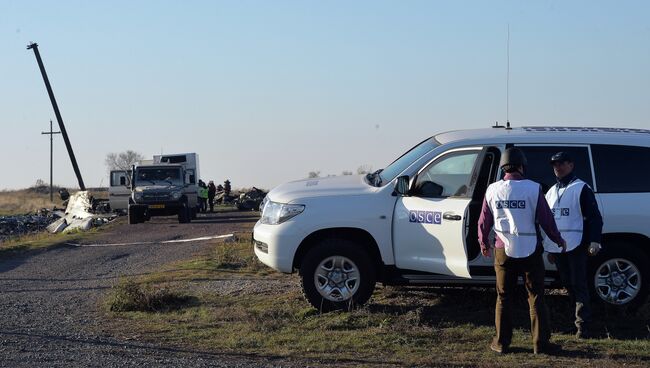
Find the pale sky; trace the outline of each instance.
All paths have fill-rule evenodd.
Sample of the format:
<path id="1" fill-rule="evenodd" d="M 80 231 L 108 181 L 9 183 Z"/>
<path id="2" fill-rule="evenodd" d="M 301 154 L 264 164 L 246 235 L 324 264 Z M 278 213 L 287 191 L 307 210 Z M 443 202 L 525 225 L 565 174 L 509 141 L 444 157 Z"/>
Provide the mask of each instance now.
<path id="1" fill-rule="evenodd" d="M 486 127 L 506 120 L 507 31 L 510 27 L 510 120 L 513 126 L 544 125 L 650 128 L 650 1 L 144 1 L 0 1 L 0 152 L 5 159 L 0 189 L 28 187 L 40 179 L 49 180 L 49 138 L 39 133 L 49 129 L 49 119 L 57 122 L 33 53 L 25 49 L 28 42 L 37 42 L 87 187 L 107 185 L 106 154 L 131 149 L 149 157 L 157 153 L 199 152 L 202 178 L 221 182 L 229 177 L 234 188 L 253 186 L 271 188 L 284 182 L 306 177 L 309 171 L 340 175 L 343 170 L 354 171 L 363 164 L 378 170 L 422 139 L 445 130 Z M 55 138 L 54 184 L 74 187 L 78 185 L 60 135 Z"/>

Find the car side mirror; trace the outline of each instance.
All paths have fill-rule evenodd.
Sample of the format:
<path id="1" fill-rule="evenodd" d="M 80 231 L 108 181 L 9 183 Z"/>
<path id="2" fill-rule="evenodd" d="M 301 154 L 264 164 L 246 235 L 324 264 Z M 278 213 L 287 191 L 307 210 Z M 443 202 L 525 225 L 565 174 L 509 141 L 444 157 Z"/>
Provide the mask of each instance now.
<path id="1" fill-rule="evenodd" d="M 410 180 L 409 176 L 401 176 L 399 177 L 398 177 L 395 183 L 394 190 L 394 195 L 401 196 L 408 196 L 409 192 L 409 180 Z"/>

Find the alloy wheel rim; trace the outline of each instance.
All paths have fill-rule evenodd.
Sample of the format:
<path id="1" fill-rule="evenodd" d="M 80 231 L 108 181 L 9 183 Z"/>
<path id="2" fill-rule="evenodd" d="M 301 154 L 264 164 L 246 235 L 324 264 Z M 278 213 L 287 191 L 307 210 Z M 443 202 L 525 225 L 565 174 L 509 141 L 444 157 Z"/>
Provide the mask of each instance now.
<path id="1" fill-rule="evenodd" d="M 600 265 L 596 271 L 594 278 L 595 289 L 598 296 L 603 300 L 611 304 L 618 305 L 622 305 L 628 303 L 634 299 L 639 293 L 641 285 L 641 274 L 637 266 L 632 262 L 626 259 L 620 258 L 615 258 L 606 261 Z"/>
<path id="2" fill-rule="evenodd" d="M 336 302 L 340 302 L 348 300 L 358 291 L 360 283 L 360 272 L 358 267 L 353 261 L 346 257 L 345 256 L 331 256 L 321 261 L 317 268 L 314 275 L 314 283 L 317 290 L 322 297 L 330 301 Z"/>

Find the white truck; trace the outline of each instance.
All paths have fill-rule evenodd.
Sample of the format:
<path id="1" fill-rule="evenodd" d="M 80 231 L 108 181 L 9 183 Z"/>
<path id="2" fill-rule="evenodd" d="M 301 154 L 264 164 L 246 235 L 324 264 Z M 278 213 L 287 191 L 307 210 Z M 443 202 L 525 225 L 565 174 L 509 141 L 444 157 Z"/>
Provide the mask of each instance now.
<path id="1" fill-rule="evenodd" d="M 135 224 L 147 221 L 154 216 L 162 216 L 177 215 L 179 223 L 189 223 L 197 206 L 196 197 L 189 195 L 189 184 L 186 180 L 187 175 L 183 166 L 179 164 L 158 163 L 154 164 L 133 166 L 131 181 L 132 194 L 129 199 L 128 210 L 128 224 Z"/>
<path id="2" fill-rule="evenodd" d="M 198 180 L 200 179 L 199 162 L 199 155 L 196 153 L 179 153 L 175 154 L 153 155 L 153 164 L 163 163 L 176 164 L 182 165 L 185 171 L 185 183 L 187 184 L 186 195 L 190 198 L 192 202 L 197 204 L 191 209 L 192 212 L 191 217 L 195 220 L 198 210 Z"/>
<path id="3" fill-rule="evenodd" d="M 147 165 L 163 163 L 170 163 L 182 165 L 186 174 L 185 181 L 188 185 L 185 191 L 188 197 L 194 197 L 198 198 L 198 188 L 197 184 L 199 176 L 199 158 L 197 153 L 179 153 L 177 154 L 154 155 L 152 159 L 139 161 L 136 165 Z M 127 211 L 129 200 L 132 194 L 131 187 L 132 170 L 128 170 L 111 170 L 109 176 L 109 205 L 113 211 Z M 192 219 L 196 218 L 197 208 L 192 208 Z M 198 199 L 191 201 L 198 204 Z"/>
<path id="4" fill-rule="evenodd" d="M 305 296 L 314 307 L 323 311 L 348 308 L 352 304 L 362 305 L 370 298 L 376 283 L 418 285 L 495 285 L 493 259 L 481 256 L 477 235 L 477 224 L 487 185 L 500 179 L 499 160 L 504 149 L 514 146 L 521 148 L 528 158 L 526 177 L 542 184 L 544 191 L 556 182 L 548 160 L 555 152 L 564 151 L 574 158 L 576 175 L 593 187 L 603 218 L 603 250 L 597 257 L 589 257 L 589 279 L 592 292 L 602 301 L 617 306 L 639 305 L 645 301 L 650 280 L 650 130 L 601 128 L 527 127 L 510 129 L 498 128 L 446 132 L 430 137 L 414 147 L 385 168 L 364 176 L 346 176 L 302 180 L 281 185 L 269 192 L 262 205 L 261 219 L 255 225 L 253 234 L 254 252 L 263 263 L 284 273 L 299 272 Z M 547 285 L 559 286 L 555 267 L 547 262 Z"/>

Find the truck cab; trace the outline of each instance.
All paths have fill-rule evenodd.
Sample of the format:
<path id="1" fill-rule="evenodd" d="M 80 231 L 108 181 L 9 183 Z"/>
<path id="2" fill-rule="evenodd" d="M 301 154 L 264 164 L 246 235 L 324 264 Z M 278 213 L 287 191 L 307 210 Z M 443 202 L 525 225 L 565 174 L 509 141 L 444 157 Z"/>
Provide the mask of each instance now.
<path id="1" fill-rule="evenodd" d="M 129 198 L 128 211 L 129 224 L 135 224 L 147 221 L 154 216 L 164 216 L 177 215 L 179 223 L 190 223 L 192 215 L 192 209 L 196 207 L 196 197 L 188 194 L 188 187 L 184 167 L 178 164 L 153 164 L 134 166 L 132 170 L 131 185 L 131 197 Z"/>

